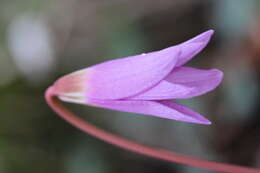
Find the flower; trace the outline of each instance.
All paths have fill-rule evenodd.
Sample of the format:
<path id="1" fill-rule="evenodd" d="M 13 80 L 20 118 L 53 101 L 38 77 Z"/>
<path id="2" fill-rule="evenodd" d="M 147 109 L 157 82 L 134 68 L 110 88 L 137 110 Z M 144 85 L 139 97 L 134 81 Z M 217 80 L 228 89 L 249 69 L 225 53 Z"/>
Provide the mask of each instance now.
<path id="1" fill-rule="evenodd" d="M 60 103 L 60 100 L 122 111 L 146 114 L 159 117 L 195 123 L 208 124 L 211 122 L 198 113 L 172 101 L 169 99 L 185 99 L 200 95 L 212 90 L 219 85 L 223 77 L 223 73 L 217 69 L 207 70 L 203 70 L 182 66 L 187 62 L 204 48 L 211 38 L 213 31 L 209 30 L 181 44 L 158 51 L 106 62 L 72 73 L 61 78 L 46 90 L 45 95 L 46 102 L 59 116 L 69 123 L 82 131 L 98 138 L 106 142 L 130 151 L 165 161 L 187 165 L 218 172 L 235 173 L 233 172 L 259 173 L 258 169 L 205 160 L 187 156 L 157 148 L 146 146 L 110 133 L 95 126 L 82 119 L 70 111 Z"/>
<path id="2" fill-rule="evenodd" d="M 216 88 L 220 83 L 224 74 L 216 69 L 204 70 L 183 66 L 203 49 L 208 43 L 213 33 L 213 30 L 209 30 L 183 43 L 162 50 L 105 62 L 86 68 L 64 76 L 56 81 L 52 87 L 52 92 L 60 99 L 64 101 L 83 104 L 98 107 L 122 111 L 149 115 L 181 121 L 203 124 L 210 124 L 210 121 L 198 113 L 190 109 L 171 100 L 172 99 L 185 99 L 204 94 Z"/>

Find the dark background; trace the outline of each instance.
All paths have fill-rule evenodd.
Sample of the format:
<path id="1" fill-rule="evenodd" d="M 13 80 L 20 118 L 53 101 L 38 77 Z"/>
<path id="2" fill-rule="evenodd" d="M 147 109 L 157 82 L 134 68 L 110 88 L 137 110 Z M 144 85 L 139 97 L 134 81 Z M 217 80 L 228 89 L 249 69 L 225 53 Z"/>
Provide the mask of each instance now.
<path id="1" fill-rule="evenodd" d="M 214 123 L 210 126 L 198 125 L 145 116 L 106 110 L 77 105 L 66 104 L 69 108 L 89 121 L 104 129 L 141 143 L 170 150 L 189 155 L 213 160 L 255 167 L 260 167 L 260 33 L 260 4 L 258 0 L 165 0 L 161 1 L 139 0 L 45 0 L 0 0 L 0 154 L 0 173 L 7 173 L 148 173 L 198 173 L 207 171 L 157 160 L 125 151 L 105 143 L 83 133 L 60 119 L 46 104 L 43 97 L 45 89 L 61 76 L 79 69 L 107 60 L 161 49 L 184 41 L 208 29 L 214 29 L 215 33 L 213 39 L 205 50 L 190 62 L 191 66 L 204 69 L 217 68 L 223 71 L 225 75 L 222 84 L 215 91 L 193 99 L 179 101 L 204 115 Z"/>

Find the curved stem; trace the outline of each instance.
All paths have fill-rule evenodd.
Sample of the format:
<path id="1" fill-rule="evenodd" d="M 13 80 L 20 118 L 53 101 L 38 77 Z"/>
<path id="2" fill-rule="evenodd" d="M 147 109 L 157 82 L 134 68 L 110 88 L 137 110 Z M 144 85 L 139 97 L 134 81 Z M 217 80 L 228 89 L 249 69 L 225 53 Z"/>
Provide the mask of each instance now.
<path id="1" fill-rule="evenodd" d="M 164 150 L 151 147 L 140 144 L 137 143 L 112 134 L 100 129 L 78 117 L 61 105 L 58 99 L 52 89 L 52 86 L 46 91 L 45 96 L 46 100 L 50 107 L 62 118 L 77 128 L 83 131 L 104 141 L 109 143 L 127 150 L 148 156 L 158 159 L 163 160 L 170 162 L 182 164 L 200 168 L 219 172 L 234 173 L 260 173 L 259 169 L 250 168 L 222 163 L 219 163 L 211 161 L 195 158 L 170 152 Z"/>

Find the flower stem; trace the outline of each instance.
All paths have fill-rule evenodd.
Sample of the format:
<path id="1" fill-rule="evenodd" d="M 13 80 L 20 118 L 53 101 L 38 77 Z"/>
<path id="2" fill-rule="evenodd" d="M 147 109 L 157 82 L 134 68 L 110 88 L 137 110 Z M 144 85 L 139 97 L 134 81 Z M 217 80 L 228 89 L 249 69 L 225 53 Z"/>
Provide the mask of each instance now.
<path id="1" fill-rule="evenodd" d="M 47 102 L 52 109 L 62 118 L 68 122 L 72 125 L 86 133 L 87 133 L 113 145 L 120 147 L 127 150 L 148 156 L 158 159 L 163 160 L 170 162 L 182 164 L 200 168 L 219 172 L 232 173 L 260 173 L 260 169 L 251 168 L 228 164 L 205 160 L 191 157 L 170 152 L 164 150 L 143 145 L 123 138 L 112 134 L 101 129 L 100 129 L 93 125 L 87 122 L 75 115 L 64 107 L 60 102 L 53 91 L 52 86 L 46 90 L 45 97 Z"/>

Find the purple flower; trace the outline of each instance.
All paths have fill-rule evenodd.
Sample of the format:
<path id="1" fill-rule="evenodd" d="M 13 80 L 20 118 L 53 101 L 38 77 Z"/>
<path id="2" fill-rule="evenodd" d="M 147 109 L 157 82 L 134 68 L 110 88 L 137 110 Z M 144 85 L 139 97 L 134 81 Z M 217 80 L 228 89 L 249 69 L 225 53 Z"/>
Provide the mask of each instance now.
<path id="1" fill-rule="evenodd" d="M 83 69 L 67 75 L 56 81 L 52 87 L 54 94 L 64 101 L 84 104 L 92 106 L 122 111 L 144 114 L 181 121 L 204 124 L 209 124 L 211 122 L 198 113 L 171 100 L 172 99 L 185 99 L 204 94 L 216 88 L 221 82 L 223 75 L 221 71 L 214 69 L 208 70 L 204 70 L 183 66 L 203 49 L 208 43 L 213 33 L 212 29 L 199 35 L 192 39 L 178 45 L 174 46 L 158 51 L 109 61 Z"/>
<path id="2" fill-rule="evenodd" d="M 106 62 L 72 73 L 61 78 L 46 90 L 45 94 L 45 98 L 48 104 L 59 116 L 72 125 L 85 132 L 111 144 L 125 149 L 134 152 L 169 162 L 178 163 L 218 172 L 235 173 L 259 173 L 259 169 L 250 168 L 211 161 L 195 158 L 136 143 L 136 142 L 114 135 L 106 131 L 102 130 L 80 118 L 64 107 L 57 98 L 66 101 L 122 111 L 138 113 L 182 121 L 204 124 L 211 124 L 208 120 L 199 114 L 185 107 L 170 100 L 171 99 L 182 99 L 189 98 L 203 94 L 213 89 L 218 86 L 222 79 L 223 75 L 221 71 L 215 69 L 209 70 L 203 70 L 182 66 L 187 62 L 204 48 L 209 41 L 214 31 L 209 30 L 184 43 L 158 51 Z"/>

